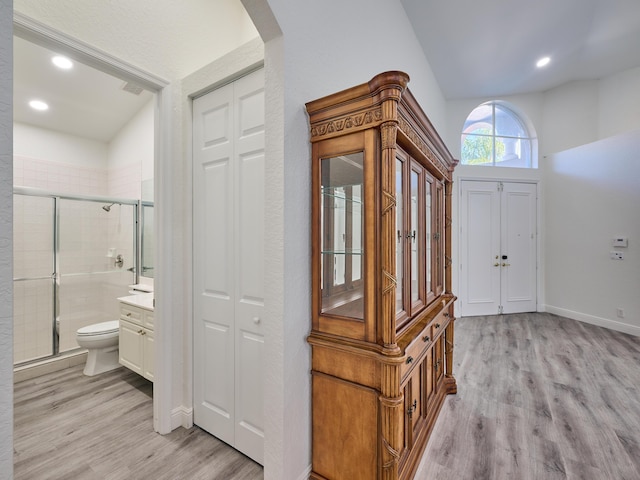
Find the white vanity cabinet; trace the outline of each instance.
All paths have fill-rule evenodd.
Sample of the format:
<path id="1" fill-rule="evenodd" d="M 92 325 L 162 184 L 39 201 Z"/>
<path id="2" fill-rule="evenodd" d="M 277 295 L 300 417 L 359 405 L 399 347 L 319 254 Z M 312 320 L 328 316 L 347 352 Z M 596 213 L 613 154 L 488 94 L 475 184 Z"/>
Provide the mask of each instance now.
<path id="1" fill-rule="evenodd" d="M 145 295 L 134 295 L 120 298 L 119 362 L 124 366 L 141 375 L 152 382 L 154 378 L 154 357 L 155 353 L 154 340 L 154 313 L 152 304 L 148 300 Z"/>

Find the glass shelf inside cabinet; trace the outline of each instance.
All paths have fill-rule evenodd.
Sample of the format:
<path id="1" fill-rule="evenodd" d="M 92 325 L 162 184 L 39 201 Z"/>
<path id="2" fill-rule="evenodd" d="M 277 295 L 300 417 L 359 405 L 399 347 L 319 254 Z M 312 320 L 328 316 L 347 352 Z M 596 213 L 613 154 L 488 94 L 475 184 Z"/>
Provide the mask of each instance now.
<path id="1" fill-rule="evenodd" d="M 320 207 L 321 227 L 320 231 L 321 239 L 320 271 L 321 275 L 322 301 L 321 314 L 360 319 L 364 318 L 363 246 L 364 206 L 363 198 L 364 190 L 364 156 L 362 152 L 321 159 L 321 192 Z"/>

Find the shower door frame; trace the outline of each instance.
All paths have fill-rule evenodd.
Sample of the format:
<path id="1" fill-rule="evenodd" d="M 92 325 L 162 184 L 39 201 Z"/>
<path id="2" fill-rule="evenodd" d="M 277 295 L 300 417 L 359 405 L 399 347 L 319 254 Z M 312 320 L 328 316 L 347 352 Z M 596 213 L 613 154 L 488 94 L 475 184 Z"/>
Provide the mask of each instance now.
<path id="1" fill-rule="evenodd" d="M 96 196 L 60 193 L 29 187 L 14 186 L 12 194 L 33 197 L 49 198 L 53 200 L 53 217 L 52 221 L 53 237 L 53 271 L 51 275 L 38 277 L 23 277 L 13 278 L 14 282 L 18 281 L 41 280 L 51 279 L 53 283 L 52 294 L 53 309 L 52 314 L 52 354 L 15 363 L 14 368 L 21 367 L 56 358 L 79 350 L 80 348 L 65 351 L 61 353 L 59 349 L 59 335 L 56 325 L 60 317 L 60 300 L 59 295 L 61 274 L 60 269 L 60 200 L 84 201 L 109 204 L 128 205 L 133 207 L 133 242 L 134 254 L 133 267 L 134 283 L 138 283 L 139 279 L 140 239 L 140 220 L 141 200 L 102 196 Z"/>

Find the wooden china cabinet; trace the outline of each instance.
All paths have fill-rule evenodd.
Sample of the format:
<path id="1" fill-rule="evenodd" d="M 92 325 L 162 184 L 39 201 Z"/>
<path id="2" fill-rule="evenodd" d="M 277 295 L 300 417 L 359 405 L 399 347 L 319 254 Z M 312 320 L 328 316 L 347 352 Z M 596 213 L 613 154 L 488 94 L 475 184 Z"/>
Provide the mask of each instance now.
<path id="1" fill-rule="evenodd" d="M 412 479 L 446 395 L 457 392 L 452 370 L 455 296 L 451 293 L 451 199 L 452 173 L 456 163 L 407 87 L 408 74 L 392 71 L 377 75 L 369 82 L 306 104 L 311 126 L 312 157 L 312 329 L 308 339 L 312 349 L 312 480 Z"/>

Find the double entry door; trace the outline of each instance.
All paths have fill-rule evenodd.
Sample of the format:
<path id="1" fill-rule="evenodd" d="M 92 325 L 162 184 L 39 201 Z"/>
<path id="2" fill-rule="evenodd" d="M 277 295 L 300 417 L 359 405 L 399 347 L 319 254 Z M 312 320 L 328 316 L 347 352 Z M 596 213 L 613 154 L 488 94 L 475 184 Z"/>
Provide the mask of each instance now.
<path id="1" fill-rule="evenodd" d="M 194 423 L 255 460 L 262 465 L 264 448 L 263 385 L 264 327 L 262 321 L 264 302 L 264 81 L 263 70 L 258 70 L 193 101 L 193 319 Z"/>
<path id="2" fill-rule="evenodd" d="M 536 184 L 530 183 L 490 181 L 462 181 L 460 188 L 461 197 L 460 216 L 461 231 L 460 244 L 460 316 L 488 315 L 536 311 L 537 257 L 537 203 Z"/>

